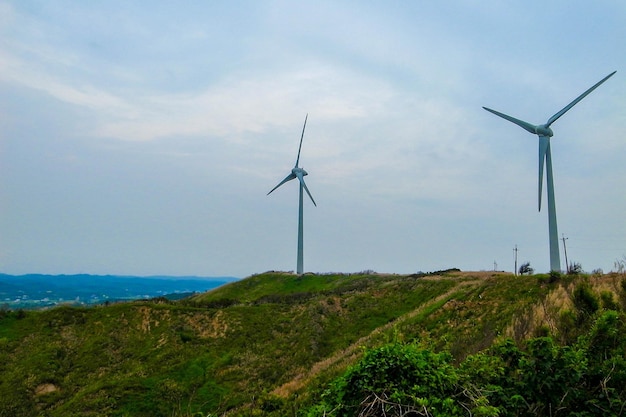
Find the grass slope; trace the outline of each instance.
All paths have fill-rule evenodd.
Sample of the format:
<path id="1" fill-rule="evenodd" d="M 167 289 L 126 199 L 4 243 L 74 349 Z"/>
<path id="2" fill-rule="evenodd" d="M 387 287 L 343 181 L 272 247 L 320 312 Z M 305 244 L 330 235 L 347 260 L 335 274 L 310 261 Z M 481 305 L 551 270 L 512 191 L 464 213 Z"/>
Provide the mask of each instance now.
<path id="1" fill-rule="evenodd" d="M 0 416 L 127 416 L 243 415 L 265 415 L 273 410 L 280 415 L 294 415 L 297 408 L 316 399 L 323 385 L 362 356 L 363 347 L 377 347 L 391 340 L 427 340 L 436 348 L 447 348 L 458 359 L 487 347 L 500 336 L 524 337 L 548 318 L 546 303 L 559 306 L 550 313 L 556 317 L 571 289 L 571 281 L 549 284 L 546 277 L 517 277 L 503 273 L 475 273 L 451 271 L 438 274 L 406 275 L 362 274 L 296 275 L 284 273 L 266 273 L 228 284 L 215 290 L 180 301 L 154 300 L 88 308 L 63 307 L 39 312 L 1 312 L 0 323 Z"/>

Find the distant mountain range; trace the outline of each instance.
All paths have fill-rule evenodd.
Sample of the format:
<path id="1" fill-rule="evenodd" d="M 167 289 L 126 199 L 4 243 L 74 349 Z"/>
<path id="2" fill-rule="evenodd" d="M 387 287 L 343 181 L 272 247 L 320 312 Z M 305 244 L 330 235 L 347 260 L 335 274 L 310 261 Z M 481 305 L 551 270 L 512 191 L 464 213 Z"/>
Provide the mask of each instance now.
<path id="1" fill-rule="evenodd" d="M 159 297 L 174 299 L 180 298 L 194 293 L 205 292 L 230 282 L 237 281 L 235 277 L 156 276 L 140 277 L 128 276 L 80 274 L 74 275 L 48 275 L 40 274 L 14 275 L 0 274 L 0 307 L 11 309 L 35 309 L 49 307 L 61 304 L 82 305 L 91 305 L 124 300 L 145 299 Z"/>

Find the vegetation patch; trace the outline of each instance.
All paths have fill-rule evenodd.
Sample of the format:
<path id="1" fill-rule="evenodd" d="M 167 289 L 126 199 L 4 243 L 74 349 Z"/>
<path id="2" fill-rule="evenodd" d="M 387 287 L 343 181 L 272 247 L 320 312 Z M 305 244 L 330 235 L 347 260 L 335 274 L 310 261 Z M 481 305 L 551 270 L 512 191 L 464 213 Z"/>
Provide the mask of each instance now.
<path id="1" fill-rule="evenodd" d="M 550 351 L 556 365 L 569 363 L 572 354 L 590 367 L 577 369 L 588 378 L 579 380 L 611 401 L 597 403 L 609 412 L 622 394 L 617 385 L 602 385 L 602 381 L 622 381 L 618 370 L 624 357 L 623 310 L 626 305 L 626 284 L 622 275 L 568 275 L 551 282 L 548 276 L 515 277 L 505 273 L 446 271 L 435 274 L 394 275 L 377 273 L 305 275 L 272 272 L 237 281 L 210 292 L 177 301 L 149 300 L 85 308 L 65 306 L 44 311 L 1 311 L 0 320 L 0 416 L 65 415 L 132 416 L 279 416 L 305 414 L 330 401 L 326 393 L 355 366 L 362 368 L 350 378 L 365 378 L 366 372 L 360 361 L 368 360 L 370 373 L 374 362 L 381 365 L 385 355 L 408 354 L 409 364 L 398 358 L 388 358 L 388 370 L 417 367 L 426 379 L 442 380 L 444 391 L 433 391 L 432 398 L 415 388 L 402 388 L 411 378 L 389 385 L 391 392 L 372 391 L 379 397 L 363 397 L 373 410 L 383 410 L 384 404 L 417 405 L 446 414 L 459 405 L 469 407 L 475 415 L 488 415 L 491 406 L 504 411 L 515 404 L 502 404 L 485 391 L 470 391 L 465 381 L 471 377 L 477 385 L 479 372 L 467 374 L 469 360 L 483 364 L 485 375 L 501 378 L 500 369 L 521 369 L 522 362 L 507 362 L 515 358 L 529 360 Z M 474 394 L 477 402 L 468 397 L 454 404 L 443 400 L 444 393 L 457 395 L 459 385 Z M 416 366 L 425 360 L 457 374 L 442 376 L 432 369 Z M 370 384 L 387 384 L 392 376 L 379 374 Z M 485 384 L 499 385 L 506 394 L 509 386 L 490 378 Z M 411 398 L 422 398 L 417 404 Z"/>

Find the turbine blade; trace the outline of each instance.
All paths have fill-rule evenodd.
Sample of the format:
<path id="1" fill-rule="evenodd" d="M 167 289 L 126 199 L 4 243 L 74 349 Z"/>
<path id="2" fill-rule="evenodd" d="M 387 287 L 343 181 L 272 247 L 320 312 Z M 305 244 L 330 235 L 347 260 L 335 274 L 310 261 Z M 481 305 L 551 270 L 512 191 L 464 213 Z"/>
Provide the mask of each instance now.
<path id="1" fill-rule="evenodd" d="M 296 178 L 296 175 L 292 173 L 286 177 L 276 186 L 269 192 L 266 194 L 268 195 L 270 194 L 279 187 L 285 183 Z"/>
<path id="2" fill-rule="evenodd" d="M 314 205 L 315 207 L 316 205 L 316 203 L 313 198 L 311 194 L 308 189 L 307 185 L 306 184 L 303 179 L 302 184 L 306 192 L 310 198 Z"/>
<path id="3" fill-rule="evenodd" d="M 316 204 L 312 196 L 307 187 L 303 177 L 302 173 L 298 173 L 297 176 L 301 184 L 304 188 L 306 192 L 312 201 L 315 206 L 316 206 Z"/>
<path id="4" fill-rule="evenodd" d="M 308 112 L 305 117 L 304 125 L 303 128 L 299 147 L 298 154 L 295 166 L 296 168 L 298 167 L 301 149 L 303 138 L 307 120 L 308 118 Z"/>
<path id="5" fill-rule="evenodd" d="M 483 106 L 484 109 L 492 113 L 521 127 L 531 133 L 536 134 L 537 126 L 521 120 L 515 118 L 505 114 Z"/>
<path id="6" fill-rule="evenodd" d="M 548 127 L 580 101 L 595 89 L 616 73 L 616 70 L 605 77 L 587 90 L 582 94 L 561 110 L 551 117 L 547 122 L 545 126 Z"/>
<path id="7" fill-rule="evenodd" d="M 546 158 L 546 154 L 549 150 L 549 137 L 545 136 L 539 136 L 539 165 L 538 188 L 538 210 L 541 210 L 542 191 L 543 179 L 543 174 L 544 166 Z"/>

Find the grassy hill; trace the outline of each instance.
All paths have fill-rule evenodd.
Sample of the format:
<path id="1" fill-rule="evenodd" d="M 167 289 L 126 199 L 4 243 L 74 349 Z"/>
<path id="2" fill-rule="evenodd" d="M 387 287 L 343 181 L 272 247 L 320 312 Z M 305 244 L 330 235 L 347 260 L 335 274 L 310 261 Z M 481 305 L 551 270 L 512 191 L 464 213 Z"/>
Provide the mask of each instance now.
<path id="1" fill-rule="evenodd" d="M 604 307 L 621 308 L 624 295 L 621 275 L 551 277 L 546 275 L 516 277 L 506 273 L 449 271 L 429 274 L 401 275 L 368 273 L 356 274 L 296 275 L 277 272 L 259 274 L 180 301 L 158 299 L 87 308 L 61 307 L 38 312 L 0 311 L 0 416 L 150 416 L 295 415 L 298 410 L 317 400 L 326 384 L 362 357 L 365 350 L 400 340 L 419 340 L 437 350 L 448 350 L 458 362 L 506 337 L 519 341 L 535 335 L 551 333 L 565 342 L 576 335 L 575 323 L 566 319 L 576 310 L 574 291 L 583 281 Z"/>

